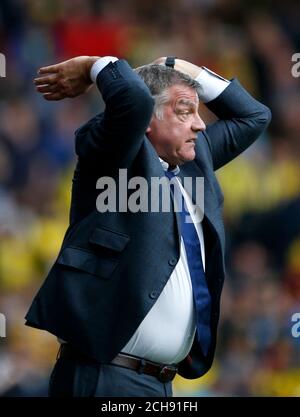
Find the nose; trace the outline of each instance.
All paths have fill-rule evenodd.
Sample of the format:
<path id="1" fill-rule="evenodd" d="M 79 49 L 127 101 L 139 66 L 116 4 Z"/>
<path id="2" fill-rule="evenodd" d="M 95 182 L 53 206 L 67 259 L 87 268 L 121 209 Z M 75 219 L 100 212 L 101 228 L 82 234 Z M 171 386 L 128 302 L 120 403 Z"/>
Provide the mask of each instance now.
<path id="1" fill-rule="evenodd" d="M 192 125 L 192 130 L 196 132 L 200 131 L 204 131 L 206 129 L 206 125 L 198 113 L 194 117 Z"/>

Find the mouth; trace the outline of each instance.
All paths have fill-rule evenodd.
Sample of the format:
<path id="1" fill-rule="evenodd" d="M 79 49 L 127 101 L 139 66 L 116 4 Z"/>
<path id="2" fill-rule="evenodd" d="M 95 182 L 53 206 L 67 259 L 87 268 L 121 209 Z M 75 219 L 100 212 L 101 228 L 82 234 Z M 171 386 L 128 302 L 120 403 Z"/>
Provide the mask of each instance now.
<path id="1" fill-rule="evenodd" d="M 193 138 L 189 139 L 185 142 L 187 143 L 191 143 L 195 144 L 195 142 L 196 138 Z"/>

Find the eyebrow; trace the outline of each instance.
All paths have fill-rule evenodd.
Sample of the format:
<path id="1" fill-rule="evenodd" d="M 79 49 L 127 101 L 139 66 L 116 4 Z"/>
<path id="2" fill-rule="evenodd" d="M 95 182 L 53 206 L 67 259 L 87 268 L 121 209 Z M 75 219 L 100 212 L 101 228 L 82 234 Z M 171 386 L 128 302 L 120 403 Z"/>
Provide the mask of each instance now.
<path id="1" fill-rule="evenodd" d="M 193 102 L 193 101 L 185 99 L 179 99 L 177 103 L 177 104 L 181 104 L 186 105 L 192 107 L 197 107 L 196 103 Z"/>

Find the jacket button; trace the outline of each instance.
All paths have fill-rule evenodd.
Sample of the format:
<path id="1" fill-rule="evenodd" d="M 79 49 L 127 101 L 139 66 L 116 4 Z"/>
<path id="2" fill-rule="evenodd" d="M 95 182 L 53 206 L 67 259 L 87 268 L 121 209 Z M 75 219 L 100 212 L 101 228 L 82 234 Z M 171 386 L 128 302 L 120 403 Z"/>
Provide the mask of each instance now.
<path id="1" fill-rule="evenodd" d="M 156 291 L 152 291 L 149 295 L 150 298 L 153 299 L 157 298 L 158 294 L 158 292 Z"/>
<path id="2" fill-rule="evenodd" d="M 170 258 L 168 262 L 170 266 L 173 266 L 177 264 L 177 260 L 175 258 L 171 258 L 171 260 Z"/>

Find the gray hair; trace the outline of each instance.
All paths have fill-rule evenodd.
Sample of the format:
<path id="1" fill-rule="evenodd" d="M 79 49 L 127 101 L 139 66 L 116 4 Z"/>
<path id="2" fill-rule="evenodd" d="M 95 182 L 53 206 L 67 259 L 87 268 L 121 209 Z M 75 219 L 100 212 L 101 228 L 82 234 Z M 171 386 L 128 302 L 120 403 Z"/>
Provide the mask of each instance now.
<path id="1" fill-rule="evenodd" d="M 180 85 L 187 86 L 194 89 L 198 92 L 200 86 L 198 82 L 187 75 L 167 66 L 155 64 L 150 64 L 134 69 L 143 80 L 148 87 L 155 101 L 154 109 L 154 113 L 157 118 L 161 120 L 163 119 L 163 105 L 167 103 L 170 98 L 167 89 L 174 85 Z"/>

